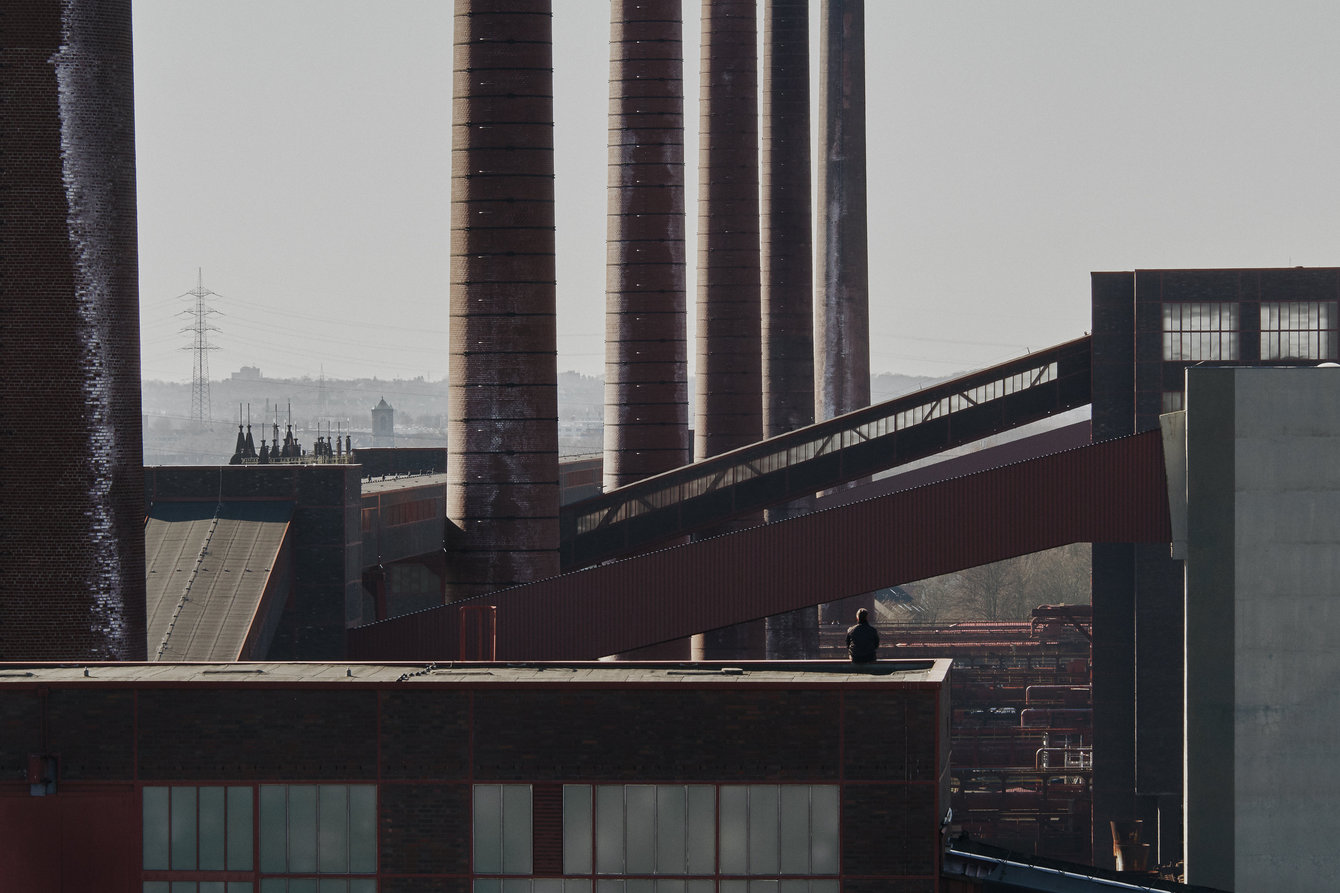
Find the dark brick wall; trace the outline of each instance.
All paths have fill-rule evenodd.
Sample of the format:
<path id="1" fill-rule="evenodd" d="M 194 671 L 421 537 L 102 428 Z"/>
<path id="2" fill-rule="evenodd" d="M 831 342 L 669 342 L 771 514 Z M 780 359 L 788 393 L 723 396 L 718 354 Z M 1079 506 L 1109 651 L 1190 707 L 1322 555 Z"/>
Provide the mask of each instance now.
<path id="1" fill-rule="evenodd" d="M 765 692 L 632 690 L 577 690 L 570 692 L 495 692 L 476 707 L 475 772 L 480 779 L 497 780 L 602 780 L 667 779 L 683 781 L 745 779 L 763 781 L 837 779 L 839 699 L 829 692 L 770 690 Z M 536 739 L 546 742 L 542 751 L 535 747 Z"/>
<path id="2" fill-rule="evenodd" d="M 466 892 L 470 860 L 472 783 L 513 781 L 533 784 L 535 874 L 561 873 L 561 784 L 568 783 L 836 783 L 842 786 L 843 868 L 851 889 L 922 889 L 919 879 L 933 879 L 936 871 L 941 768 L 936 763 L 941 691 L 854 686 L 847 691 L 736 687 L 727 682 L 684 688 L 579 687 L 511 688 L 464 678 L 450 685 L 398 684 L 370 687 L 279 686 L 262 678 L 236 676 L 196 686 L 109 688 L 95 681 L 46 688 L 0 685 L 0 794 L 25 793 L 27 754 L 51 751 L 61 758 L 61 782 L 180 784 L 232 782 L 376 782 L 379 790 L 379 867 L 383 890 Z"/>
<path id="3" fill-rule="evenodd" d="M 844 784 L 842 800 L 842 870 L 844 874 L 871 876 L 922 876 L 933 878 L 937 872 L 938 823 L 935 787 L 929 784 L 870 784 Z"/>
<path id="4" fill-rule="evenodd" d="M 0 699 L 0 782 L 22 781 L 26 779 L 28 754 L 43 752 L 42 719 L 43 711 L 42 698 L 35 690 L 7 691 Z"/>
<path id="5" fill-rule="evenodd" d="M 73 689 L 55 689 L 48 694 L 48 722 L 51 753 L 58 757 L 61 781 L 90 781 L 121 780 L 133 778 L 134 746 L 134 693 L 126 691 L 103 692 Z"/>
<path id="6" fill-rule="evenodd" d="M 0 247 L 0 593 L 0 659 L 144 659 L 145 619 L 134 131 L 130 0 L 71 0 L 61 3 L 21 0 L 5 3 L 0 21 Z"/>
<path id="7" fill-rule="evenodd" d="M 846 694 L 843 718 L 843 775 L 846 780 L 911 781 L 938 781 L 940 760 L 936 748 L 938 691 L 903 690 L 899 691 Z"/>
<path id="8" fill-rule="evenodd" d="M 139 696 L 139 748 L 140 776 L 145 779 L 184 780 L 202 779 L 227 780 L 371 779 L 376 777 L 376 694 L 370 691 L 284 690 L 205 690 L 184 688 L 142 691 Z"/>
<path id="9" fill-rule="evenodd" d="M 380 803 L 380 869 L 382 873 L 401 874 L 429 873 L 438 874 L 468 874 L 470 865 L 469 842 L 471 838 L 470 812 L 471 788 L 467 784 L 386 783 L 381 786 Z"/>
<path id="10" fill-rule="evenodd" d="M 444 691 L 429 691 L 386 692 L 382 695 L 380 728 L 382 773 L 384 778 L 453 779 L 467 777 L 469 769 L 469 739 L 470 694 Z"/>

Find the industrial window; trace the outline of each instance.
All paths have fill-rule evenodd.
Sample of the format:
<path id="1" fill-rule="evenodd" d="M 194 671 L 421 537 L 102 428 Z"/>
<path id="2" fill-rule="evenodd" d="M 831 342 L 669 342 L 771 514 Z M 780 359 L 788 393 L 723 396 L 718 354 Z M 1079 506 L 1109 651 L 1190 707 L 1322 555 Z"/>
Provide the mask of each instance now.
<path id="1" fill-rule="evenodd" d="M 1162 393 L 1161 408 L 1161 414 L 1176 412 L 1184 410 L 1184 396 L 1182 391 L 1178 390 L 1176 391 L 1165 391 Z"/>
<path id="2" fill-rule="evenodd" d="M 252 839 L 252 788 L 248 786 L 150 786 L 142 789 L 142 820 L 143 868 L 148 871 L 245 871 L 253 868 Z"/>
<path id="3" fill-rule="evenodd" d="M 1239 335 L 1238 304 L 1222 302 L 1199 302 L 1195 303 L 1167 303 L 1162 306 L 1163 357 L 1164 361 L 1236 361 L 1239 357 L 1238 343 Z"/>
<path id="4" fill-rule="evenodd" d="M 836 879 L 815 878 L 838 874 L 838 788 L 832 785 L 565 785 L 563 795 L 563 870 L 565 875 L 593 875 L 596 893 L 712 893 L 729 888 L 737 893 L 836 893 Z M 721 876 L 768 877 L 772 880 L 729 880 Z"/>
<path id="5" fill-rule="evenodd" d="M 479 784 L 473 787 L 474 874 L 529 875 L 532 870 L 532 791 L 530 785 Z M 512 888 L 503 883 L 503 893 L 512 893 Z M 476 891 L 482 893 L 490 887 L 481 888 L 477 882 Z"/>
<path id="6" fill-rule="evenodd" d="M 376 834 L 376 789 L 374 785 L 263 785 L 259 787 L 260 869 L 263 875 L 305 875 L 309 877 L 266 877 L 260 882 L 261 893 L 374 893 L 376 880 L 369 878 L 348 879 L 347 875 L 372 874 L 377 871 Z M 328 875 L 346 875 L 342 879 Z"/>
<path id="7" fill-rule="evenodd" d="M 836 875 L 838 868 L 838 795 L 836 786 L 826 785 L 746 785 L 720 787 L 719 873 L 723 875 Z"/>
<path id="8" fill-rule="evenodd" d="M 143 893 L 252 893 L 252 885 L 250 881 L 146 881 L 143 887 Z"/>
<path id="9" fill-rule="evenodd" d="M 1262 303 L 1260 307 L 1260 354 L 1262 360 L 1332 360 L 1337 358 L 1337 301 L 1325 302 L 1292 302 Z"/>

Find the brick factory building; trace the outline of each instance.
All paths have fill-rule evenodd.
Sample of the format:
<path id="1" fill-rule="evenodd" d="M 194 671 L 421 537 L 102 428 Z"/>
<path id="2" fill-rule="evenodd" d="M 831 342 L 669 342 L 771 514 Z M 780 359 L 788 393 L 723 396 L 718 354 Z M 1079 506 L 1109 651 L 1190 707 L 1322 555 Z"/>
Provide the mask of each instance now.
<path id="1" fill-rule="evenodd" d="M 438 667 L 355 664 L 37 665 L 0 667 L 0 878 L 29 893 L 78 889 L 125 893 L 296 893 L 303 890 L 396 893 L 427 890 L 526 893 L 773 891 L 819 893 L 938 889 L 949 761 L 947 661 L 886 661 L 862 670 L 842 661 L 771 664 L 460 664 Z"/>

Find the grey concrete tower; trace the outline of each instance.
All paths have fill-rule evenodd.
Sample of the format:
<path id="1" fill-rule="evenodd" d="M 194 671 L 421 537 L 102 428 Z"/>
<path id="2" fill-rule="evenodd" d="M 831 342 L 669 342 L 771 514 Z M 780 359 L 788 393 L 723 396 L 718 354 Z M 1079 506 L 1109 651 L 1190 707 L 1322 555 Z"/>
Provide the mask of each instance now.
<path id="1" fill-rule="evenodd" d="M 815 383 L 817 420 L 824 420 L 866 406 L 870 399 L 866 185 L 864 46 L 864 0 L 822 0 L 821 25 L 821 106 L 819 116 L 819 167 L 816 268 L 816 352 Z"/>
<path id="2" fill-rule="evenodd" d="M 146 652 L 136 199 L 131 0 L 7 0 L 0 12 L 0 660 L 143 660 Z"/>
<path id="3" fill-rule="evenodd" d="M 757 59 L 757 7 L 754 0 L 703 0 L 702 11 L 700 114 L 696 399 L 694 459 L 703 459 L 758 441 L 762 435 Z M 764 630 L 761 622 L 712 631 L 693 637 L 693 657 L 703 659 L 730 659 L 764 656 Z"/>
<path id="4" fill-rule="evenodd" d="M 762 385 L 764 437 L 776 436 L 814 423 L 814 343 L 813 339 L 810 116 L 808 0 L 764 0 L 761 179 L 761 265 Z M 817 609 L 809 608 L 766 619 L 767 656 L 771 658 L 813 658 L 818 656 Z M 792 504 L 767 511 L 769 522 L 805 512 L 806 504 Z"/>
<path id="5" fill-rule="evenodd" d="M 550 0 L 456 0 L 455 15 L 451 246 L 448 520 L 456 527 L 449 566 L 450 597 L 455 599 L 558 573 L 558 487 L 552 59 L 552 26 Z"/>
<path id="6" fill-rule="evenodd" d="M 608 490 L 688 463 L 687 321 L 685 243 L 682 3 L 678 0 L 613 0 L 611 6 L 605 418 L 604 431 L 604 486 Z"/>

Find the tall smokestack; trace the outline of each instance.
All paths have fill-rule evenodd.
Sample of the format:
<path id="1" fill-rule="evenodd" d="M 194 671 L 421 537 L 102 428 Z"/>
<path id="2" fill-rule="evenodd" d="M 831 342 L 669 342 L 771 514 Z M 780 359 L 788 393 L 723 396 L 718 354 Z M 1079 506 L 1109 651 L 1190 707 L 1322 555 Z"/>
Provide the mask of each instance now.
<path id="1" fill-rule="evenodd" d="M 813 339 L 810 116 L 808 0 L 764 0 L 761 183 L 762 236 L 761 240 L 762 376 L 764 436 L 773 437 L 814 423 L 814 343 Z M 812 607 L 767 618 L 766 625 L 766 653 L 769 658 L 817 659 L 819 646 L 817 609 Z M 804 513 L 810 505 L 807 499 L 766 511 L 769 522 Z"/>
<path id="2" fill-rule="evenodd" d="M 615 0 L 611 4 L 608 227 L 604 485 L 607 490 L 689 463 L 687 404 L 687 334 L 685 242 L 682 25 L 680 0 Z"/>
<path id="3" fill-rule="evenodd" d="M 762 434 L 757 59 L 757 10 L 755 0 L 704 0 L 702 7 L 698 247 L 697 353 L 695 425 L 695 458 L 700 460 L 758 441 Z M 763 656 L 762 624 L 746 624 L 694 636 L 694 657 L 708 659 Z"/>
<path id="4" fill-rule="evenodd" d="M 818 245 L 816 279 L 816 416 L 822 421 L 870 404 L 866 186 L 864 47 L 864 0 L 823 0 L 821 15 L 822 34 L 819 139 L 820 154 L 817 220 Z"/>
<path id="5" fill-rule="evenodd" d="M 551 10 L 549 0 L 457 0 L 455 8 L 455 59 L 452 160 L 448 519 L 459 529 L 449 570 L 451 597 L 459 598 L 553 575 L 558 572 L 558 485 L 552 64 Z"/>
<path id="6" fill-rule="evenodd" d="M 131 0 L 10 0 L 0 18 L 0 495 L 0 660 L 143 660 L 146 656 L 142 462 Z"/>

